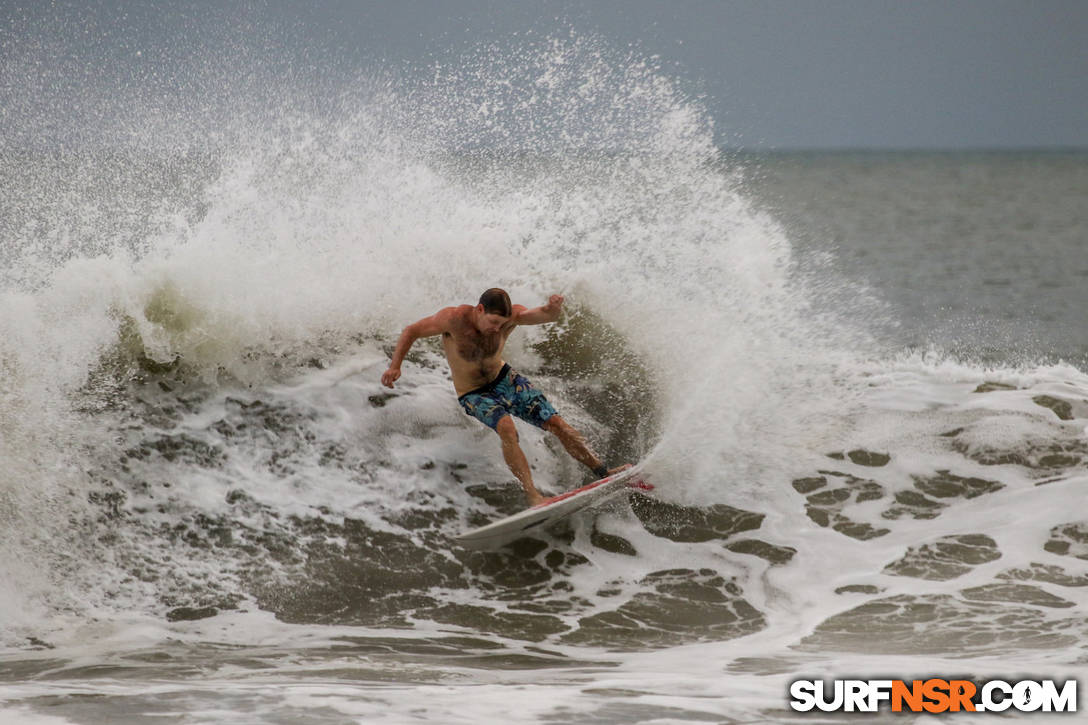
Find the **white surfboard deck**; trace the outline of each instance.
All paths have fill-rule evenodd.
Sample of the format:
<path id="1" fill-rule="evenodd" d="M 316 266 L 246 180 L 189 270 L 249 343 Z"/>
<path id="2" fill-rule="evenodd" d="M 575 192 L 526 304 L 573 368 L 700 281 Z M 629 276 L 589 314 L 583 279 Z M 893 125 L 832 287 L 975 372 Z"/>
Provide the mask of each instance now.
<path id="1" fill-rule="evenodd" d="M 578 511 L 600 504 L 609 499 L 631 490 L 652 490 L 653 486 L 642 480 L 641 466 L 637 465 L 587 485 L 547 499 L 542 503 L 507 517 L 461 534 L 455 540 L 467 548 L 480 549 L 496 548 L 540 530 L 546 529 Z"/>

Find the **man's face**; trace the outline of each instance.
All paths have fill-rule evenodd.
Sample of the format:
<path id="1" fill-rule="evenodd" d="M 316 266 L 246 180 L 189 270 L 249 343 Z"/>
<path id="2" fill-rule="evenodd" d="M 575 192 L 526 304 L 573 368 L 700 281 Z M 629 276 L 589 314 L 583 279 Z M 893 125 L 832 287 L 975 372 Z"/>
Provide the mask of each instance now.
<path id="1" fill-rule="evenodd" d="M 486 334 L 491 334 L 499 332 L 502 327 L 509 319 L 509 317 L 491 313 L 486 313 L 482 305 L 477 305 L 476 325 L 480 332 Z"/>

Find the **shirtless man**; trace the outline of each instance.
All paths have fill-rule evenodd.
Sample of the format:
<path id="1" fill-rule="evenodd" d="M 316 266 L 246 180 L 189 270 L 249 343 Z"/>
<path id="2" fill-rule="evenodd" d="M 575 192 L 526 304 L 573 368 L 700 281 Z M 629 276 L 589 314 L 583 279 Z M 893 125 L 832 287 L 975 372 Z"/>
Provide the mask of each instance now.
<path id="1" fill-rule="evenodd" d="M 401 364 L 412 344 L 419 338 L 441 335 L 458 400 L 465 412 L 497 432 L 500 438 L 504 460 L 522 485 L 531 507 L 545 500 L 534 486 L 530 468 L 520 445 L 512 414 L 556 435 L 571 456 L 591 469 L 600 479 L 627 466 L 610 469 L 588 448 L 582 435 L 561 417 L 540 391 L 536 390 L 525 377 L 512 370 L 501 357 L 506 340 L 516 326 L 550 323 L 559 318 L 564 297 L 552 294 L 547 304 L 533 309 L 511 304 L 508 294 L 502 289 L 494 288 L 485 291 L 476 306 L 466 305 L 445 308 L 406 327 L 400 335 L 390 366 L 381 377 L 382 384 L 391 388 L 401 374 Z"/>

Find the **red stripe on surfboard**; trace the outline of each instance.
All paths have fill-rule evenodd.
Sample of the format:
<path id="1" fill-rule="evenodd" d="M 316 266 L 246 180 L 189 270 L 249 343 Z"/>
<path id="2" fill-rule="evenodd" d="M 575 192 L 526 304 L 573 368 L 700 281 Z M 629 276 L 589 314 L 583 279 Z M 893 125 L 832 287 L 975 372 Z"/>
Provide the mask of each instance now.
<path id="1" fill-rule="evenodd" d="M 623 472 L 599 480 L 581 487 L 553 497 L 546 499 L 541 503 L 531 508 L 536 509 L 543 508 L 584 492 L 592 490 L 613 480 L 616 476 L 620 476 Z M 647 491 L 653 490 L 653 486 L 645 482 L 638 478 L 633 478 L 632 480 L 625 483 L 625 486 Z"/>

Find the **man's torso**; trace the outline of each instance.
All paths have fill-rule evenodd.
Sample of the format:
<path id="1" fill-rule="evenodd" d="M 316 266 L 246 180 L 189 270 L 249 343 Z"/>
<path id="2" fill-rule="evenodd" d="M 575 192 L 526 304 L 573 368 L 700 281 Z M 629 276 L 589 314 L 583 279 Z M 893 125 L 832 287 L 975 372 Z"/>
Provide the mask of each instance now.
<path id="1" fill-rule="evenodd" d="M 502 354 L 506 340 L 515 325 L 511 324 L 494 333 L 489 334 L 481 333 L 471 322 L 470 315 L 473 308 L 463 304 L 452 318 L 448 328 L 442 335 L 442 343 L 451 371 L 456 392 L 458 396 L 492 382 L 501 370 L 503 365 Z"/>

